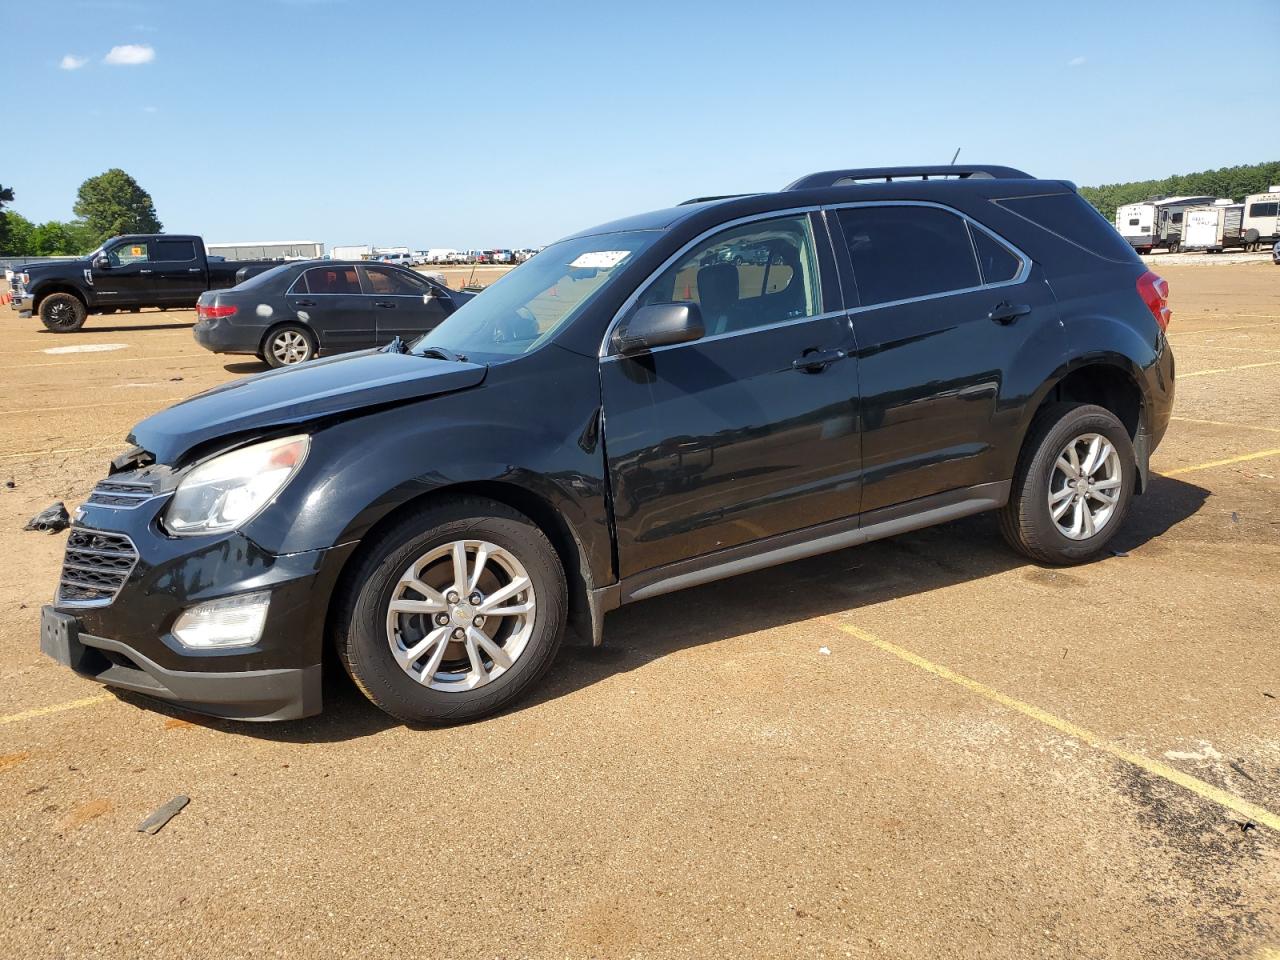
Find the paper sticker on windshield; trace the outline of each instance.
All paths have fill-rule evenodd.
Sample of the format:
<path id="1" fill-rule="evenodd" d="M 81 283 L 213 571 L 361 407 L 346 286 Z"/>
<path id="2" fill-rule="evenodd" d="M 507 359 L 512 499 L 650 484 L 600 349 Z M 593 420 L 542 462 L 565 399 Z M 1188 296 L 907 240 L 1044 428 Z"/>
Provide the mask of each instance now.
<path id="1" fill-rule="evenodd" d="M 631 251 L 599 251 L 582 254 L 567 266 L 574 268 L 584 268 L 607 269 L 614 267 L 629 255 Z"/>

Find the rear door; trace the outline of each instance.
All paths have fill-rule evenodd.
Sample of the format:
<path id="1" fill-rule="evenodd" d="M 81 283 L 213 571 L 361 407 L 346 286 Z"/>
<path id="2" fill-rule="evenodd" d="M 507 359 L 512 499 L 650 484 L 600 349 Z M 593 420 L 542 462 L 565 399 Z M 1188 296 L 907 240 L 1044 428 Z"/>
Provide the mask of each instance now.
<path id="1" fill-rule="evenodd" d="M 286 304 L 291 312 L 315 331 L 322 351 L 339 352 L 367 348 L 375 345 L 373 309 L 370 296 L 365 295 L 355 266 L 337 264 L 307 269 L 294 283 L 286 294 Z"/>
<path id="2" fill-rule="evenodd" d="M 848 206 L 834 210 L 833 234 L 852 273 L 860 305 L 850 313 L 858 348 L 862 408 L 863 512 L 979 484 L 1010 479 L 1002 465 L 1028 399 L 1010 388 L 1011 373 L 1033 340 L 1038 352 L 1055 350 L 1062 339 L 1054 298 L 1031 260 L 985 228 L 950 209 L 934 205 L 902 203 Z"/>
<path id="3" fill-rule="evenodd" d="M 413 339 L 434 328 L 447 316 L 449 300 L 431 295 L 435 290 L 430 283 L 408 271 L 383 266 L 360 266 L 360 270 L 373 314 L 375 340 L 379 345 L 389 343 L 396 335 L 405 340 Z"/>
<path id="4" fill-rule="evenodd" d="M 194 304 L 205 288 L 206 273 L 198 254 L 195 241 L 191 238 L 162 238 L 152 240 L 152 282 L 157 294 L 157 301 L 166 304 L 185 305 Z"/>

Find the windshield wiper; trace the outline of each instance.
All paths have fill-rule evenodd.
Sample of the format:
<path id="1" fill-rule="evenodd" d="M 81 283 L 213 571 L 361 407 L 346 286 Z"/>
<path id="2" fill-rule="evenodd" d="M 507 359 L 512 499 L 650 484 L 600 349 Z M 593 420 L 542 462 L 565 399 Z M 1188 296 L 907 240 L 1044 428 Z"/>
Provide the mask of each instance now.
<path id="1" fill-rule="evenodd" d="M 433 357 L 451 362 L 467 362 L 468 358 L 464 355 L 453 351 L 444 347 L 429 345 L 416 352 L 417 355 L 425 357 Z M 406 350 L 401 352 L 408 352 L 406 347 Z"/>

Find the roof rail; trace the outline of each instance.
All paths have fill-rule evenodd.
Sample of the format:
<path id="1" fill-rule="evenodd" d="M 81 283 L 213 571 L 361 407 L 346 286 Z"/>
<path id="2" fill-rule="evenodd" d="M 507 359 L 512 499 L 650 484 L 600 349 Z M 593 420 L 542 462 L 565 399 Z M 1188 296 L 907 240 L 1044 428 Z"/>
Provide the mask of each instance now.
<path id="1" fill-rule="evenodd" d="M 744 194 L 721 195 L 697 197 L 686 200 L 678 204 L 680 206 L 715 201 L 731 199 L 749 196 L 758 195 L 754 194 L 742 193 Z"/>
<path id="2" fill-rule="evenodd" d="M 786 191 L 850 184 L 866 181 L 881 181 L 890 182 L 901 179 L 953 178 L 958 179 L 1034 179 L 1030 174 L 1013 168 L 994 165 L 965 164 L 961 165 L 942 165 L 860 168 L 824 171 L 805 175 L 782 189 Z"/>

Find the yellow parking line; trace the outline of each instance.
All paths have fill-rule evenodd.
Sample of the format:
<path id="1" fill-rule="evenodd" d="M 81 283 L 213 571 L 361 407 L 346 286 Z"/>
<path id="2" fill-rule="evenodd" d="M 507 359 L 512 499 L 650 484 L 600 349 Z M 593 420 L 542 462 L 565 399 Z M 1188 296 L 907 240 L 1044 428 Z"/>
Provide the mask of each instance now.
<path id="1" fill-rule="evenodd" d="M 1276 448 L 1208 462 L 1192 466 L 1184 467 L 1168 471 L 1158 471 L 1162 476 L 1169 477 L 1177 476 L 1206 469 L 1280 455 L 1280 448 Z"/>
<path id="2" fill-rule="evenodd" d="M 1231 793 L 1161 762 L 1130 751 L 1089 730 L 1001 692 L 905 649 L 852 626 L 830 618 L 823 618 L 846 633 L 929 673 L 1033 719 L 1055 730 L 1136 767 L 1153 776 L 1159 777 L 1223 807 L 1248 820 L 1280 832 L 1280 816 Z"/>
<path id="3" fill-rule="evenodd" d="M 1263 431 L 1275 433 L 1280 433 L 1280 428 L 1248 424 L 1242 424 L 1212 420 L 1177 416 L 1171 416 L 1172 421 L 1193 423 L 1226 427 L 1231 428 L 1246 429 Z"/>
<path id="4" fill-rule="evenodd" d="M 1188 372 L 1179 374 L 1179 379 L 1184 379 L 1192 377 L 1223 373 L 1269 366 L 1280 365 L 1280 360 L 1275 360 L 1222 368 L 1218 368 Z"/>
<path id="5" fill-rule="evenodd" d="M 127 357 L 116 357 L 92 360 L 70 361 L 63 361 L 0 367 L 0 370 L 19 369 L 28 369 L 36 367 L 42 367 L 72 365 L 82 365 L 129 362 L 134 363 L 141 361 L 157 361 L 175 359 L 197 359 L 202 355 L 194 352 L 186 354 L 163 356 L 143 356 L 135 355 Z"/>
<path id="6" fill-rule="evenodd" d="M 76 448 L 53 449 L 4 454 L 0 455 L 0 460 L 31 458 L 53 455 L 77 453 L 106 449 L 123 449 L 124 442 L 107 444 Z"/>
<path id="7" fill-rule="evenodd" d="M 37 718 L 60 712 L 77 709 L 116 699 L 112 694 L 104 693 L 58 704 L 32 709 L 18 713 L 0 717 L 0 725 L 19 722 Z"/>

